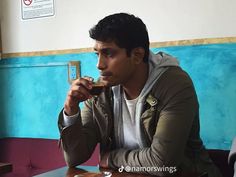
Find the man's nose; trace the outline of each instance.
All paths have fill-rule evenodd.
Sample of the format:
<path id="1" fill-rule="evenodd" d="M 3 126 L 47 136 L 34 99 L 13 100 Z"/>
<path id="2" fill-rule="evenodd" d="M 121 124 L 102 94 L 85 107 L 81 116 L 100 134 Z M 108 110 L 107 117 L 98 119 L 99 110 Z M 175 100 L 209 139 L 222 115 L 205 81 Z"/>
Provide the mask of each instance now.
<path id="1" fill-rule="evenodd" d="M 98 68 L 100 70 L 104 70 L 106 67 L 106 63 L 105 59 L 102 55 L 98 55 L 97 69 Z"/>

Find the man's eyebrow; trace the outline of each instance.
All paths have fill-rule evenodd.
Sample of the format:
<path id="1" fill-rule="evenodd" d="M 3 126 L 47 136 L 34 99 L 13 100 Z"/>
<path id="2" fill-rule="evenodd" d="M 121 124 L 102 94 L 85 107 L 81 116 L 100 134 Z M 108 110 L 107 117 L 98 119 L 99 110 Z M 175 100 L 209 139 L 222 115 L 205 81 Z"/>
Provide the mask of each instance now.
<path id="1" fill-rule="evenodd" d="M 110 50 L 114 50 L 112 48 L 108 47 L 107 48 L 103 48 L 98 50 L 97 48 L 94 48 L 94 52 L 95 51 L 108 52 Z"/>

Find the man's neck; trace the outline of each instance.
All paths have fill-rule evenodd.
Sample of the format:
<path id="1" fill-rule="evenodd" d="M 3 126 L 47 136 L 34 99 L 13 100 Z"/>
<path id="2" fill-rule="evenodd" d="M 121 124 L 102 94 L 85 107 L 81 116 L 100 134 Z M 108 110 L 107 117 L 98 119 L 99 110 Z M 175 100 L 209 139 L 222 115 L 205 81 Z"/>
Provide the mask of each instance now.
<path id="1" fill-rule="evenodd" d="M 126 95 L 127 99 L 131 100 L 137 98 L 140 94 L 148 78 L 148 63 L 142 63 L 136 70 L 133 77 L 124 85 L 123 84 L 123 89 Z"/>

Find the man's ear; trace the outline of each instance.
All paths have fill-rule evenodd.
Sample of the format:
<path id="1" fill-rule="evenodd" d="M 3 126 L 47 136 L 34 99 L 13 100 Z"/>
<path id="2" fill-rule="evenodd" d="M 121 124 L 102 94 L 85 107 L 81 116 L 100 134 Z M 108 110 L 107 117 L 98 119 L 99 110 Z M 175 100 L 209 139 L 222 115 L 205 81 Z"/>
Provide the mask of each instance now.
<path id="1" fill-rule="evenodd" d="M 145 52 L 144 48 L 140 47 L 136 47 L 138 48 L 134 48 L 131 53 L 131 55 L 135 64 L 141 64 L 139 63 L 143 62 L 143 60 Z"/>

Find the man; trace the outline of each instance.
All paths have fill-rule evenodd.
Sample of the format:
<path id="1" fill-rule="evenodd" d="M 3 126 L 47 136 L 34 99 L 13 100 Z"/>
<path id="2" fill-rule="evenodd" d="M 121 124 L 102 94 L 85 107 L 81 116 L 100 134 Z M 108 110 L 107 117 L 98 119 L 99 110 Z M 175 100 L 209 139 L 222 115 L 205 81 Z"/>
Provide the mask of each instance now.
<path id="1" fill-rule="evenodd" d="M 59 117 L 59 126 L 65 159 L 69 166 L 75 166 L 87 161 L 93 152 L 96 145 L 100 143 L 101 158 L 100 166 L 116 169 L 120 169 L 126 167 L 134 167 L 130 171 L 161 176 L 172 175 L 177 172 L 195 172 L 202 173 L 207 172 L 209 177 L 216 177 L 221 176 L 209 157 L 199 136 L 199 110 L 197 98 L 191 78 L 178 65 L 178 61 L 174 58 L 162 52 L 155 55 L 149 49 L 149 39 L 145 24 L 138 18 L 132 15 L 123 13 L 108 16 L 98 22 L 90 31 L 90 37 L 95 40 L 95 44 L 94 49 L 98 57 L 97 67 L 100 72 L 100 82 L 106 86 L 105 91 L 95 97 L 90 94 L 93 85 L 92 78 L 88 77 L 81 78 L 73 82 L 66 99 L 64 107 Z M 84 108 L 80 110 L 78 104 L 84 101 Z"/>

